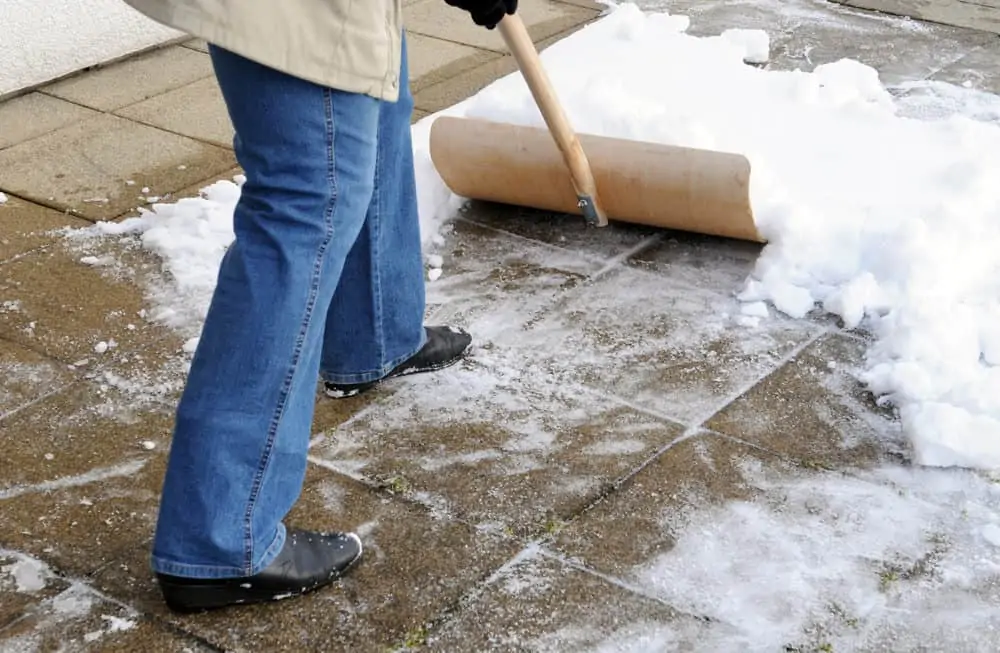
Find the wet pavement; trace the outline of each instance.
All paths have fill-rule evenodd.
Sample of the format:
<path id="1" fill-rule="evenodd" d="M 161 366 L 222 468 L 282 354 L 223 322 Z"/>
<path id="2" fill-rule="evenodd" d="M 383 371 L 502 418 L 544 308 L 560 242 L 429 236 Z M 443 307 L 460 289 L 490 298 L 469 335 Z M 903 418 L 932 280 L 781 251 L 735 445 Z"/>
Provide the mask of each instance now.
<path id="1" fill-rule="evenodd" d="M 189 42 L 0 103 L 0 188 L 11 197 L 0 209 L 0 420 L 0 651 L 833 651 L 988 651 L 1000 648 L 1000 527 L 986 523 L 1000 503 L 995 479 L 956 470 L 914 470 L 891 409 L 878 406 L 853 377 L 863 360 L 867 337 L 815 314 L 796 321 L 773 311 L 756 325 L 741 324 L 736 293 L 753 266 L 761 246 L 625 225 L 590 230 L 577 218 L 477 203 L 467 207 L 443 232 L 444 276 L 428 284 L 429 322 L 464 325 L 476 336 L 470 359 L 441 373 L 392 381 L 361 397 L 336 402 L 318 395 L 307 485 L 288 522 L 309 528 L 356 527 L 368 547 L 365 561 L 349 578 L 312 596 L 271 605 L 180 618 L 164 609 L 148 567 L 148 551 L 176 401 L 185 375 L 184 335 L 143 319 L 159 262 L 131 241 L 113 239 L 85 252 L 114 264 L 82 265 L 80 247 L 52 230 L 126 217 L 148 196 L 185 197 L 238 171 L 202 44 Z M 690 14 L 695 35 L 733 27 L 766 28 L 772 37 L 771 68 L 807 68 L 848 56 L 870 64 L 890 83 L 931 78 L 1000 91 L 995 34 L 891 18 L 821 1 L 667 2 L 671 12 Z M 514 67 L 492 34 L 446 40 L 448 24 L 426 0 L 412 4 L 418 116 L 454 103 Z M 533 36 L 542 44 L 564 37 L 598 12 L 587 4 L 539 1 L 531 5 Z"/>

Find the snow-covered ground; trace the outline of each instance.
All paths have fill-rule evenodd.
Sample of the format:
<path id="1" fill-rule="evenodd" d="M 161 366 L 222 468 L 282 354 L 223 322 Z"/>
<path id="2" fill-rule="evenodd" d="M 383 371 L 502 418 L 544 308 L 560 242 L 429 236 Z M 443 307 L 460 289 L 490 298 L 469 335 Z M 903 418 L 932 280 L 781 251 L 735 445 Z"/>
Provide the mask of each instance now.
<path id="1" fill-rule="evenodd" d="M 766 33 L 734 29 L 715 36 L 695 37 L 687 34 L 687 16 L 642 11 L 630 3 L 612 9 L 607 17 L 547 49 L 542 58 L 576 128 L 582 132 L 743 153 L 752 161 L 752 204 L 759 229 L 769 241 L 740 297 L 751 320 L 758 318 L 761 300 L 796 318 L 818 309 L 840 316 L 848 328 L 864 326 L 876 336 L 862 378 L 876 394 L 896 405 L 920 465 L 1000 468 L 1000 257 L 1000 187 L 994 182 L 1000 169 L 1000 97 L 939 82 L 907 82 L 903 97 L 893 97 L 874 69 L 848 59 L 818 66 L 812 72 L 763 70 L 745 62 L 766 59 Z M 239 183 L 221 182 L 205 190 L 204 197 L 157 205 L 138 218 L 95 227 L 104 234 L 141 233 L 144 245 L 162 257 L 171 282 L 154 293 L 154 317 L 195 335 L 210 296 L 219 259 L 232 236 L 231 215 Z M 542 120 L 520 75 L 503 77 L 475 96 L 439 114 L 466 115 L 542 127 Z M 461 203 L 438 178 L 427 151 L 431 116 L 414 126 L 424 243 L 430 248 L 441 226 Z"/>
<path id="2" fill-rule="evenodd" d="M 120 0 L 4 0 L 0 5 L 0 96 L 40 84 L 94 65 L 107 62 L 179 37 L 180 33 L 153 22 Z"/>

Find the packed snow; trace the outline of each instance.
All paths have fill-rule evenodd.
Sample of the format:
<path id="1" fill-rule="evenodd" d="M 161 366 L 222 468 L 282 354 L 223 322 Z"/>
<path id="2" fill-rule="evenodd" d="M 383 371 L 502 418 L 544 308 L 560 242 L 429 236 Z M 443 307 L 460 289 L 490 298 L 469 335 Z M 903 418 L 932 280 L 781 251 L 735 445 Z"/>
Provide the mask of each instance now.
<path id="1" fill-rule="evenodd" d="M 818 310 L 839 316 L 847 329 L 867 328 L 874 336 L 862 378 L 874 393 L 896 406 L 919 465 L 1000 468 L 1000 256 L 1000 186 L 994 182 L 1000 169 L 1000 101 L 992 94 L 936 82 L 914 82 L 889 90 L 874 69 L 849 59 L 818 66 L 812 72 L 766 70 L 754 64 L 766 60 L 769 39 L 762 30 L 729 29 L 716 36 L 689 36 L 690 18 L 624 4 L 610 7 L 607 16 L 544 50 L 542 59 L 573 124 L 581 132 L 742 153 L 752 162 L 751 199 L 758 228 L 769 241 L 739 296 L 747 305 L 736 321 L 749 327 L 770 316 L 770 307 L 798 319 Z M 103 234 L 134 235 L 161 257 L 173 283 L 154 291 L 152 319 L 182 329 L 193 339 L 208 305 L 220 259 L 232 238 L 232 212 L 242 180 L 212 184 L 200 197 L 153 205 L 134 219 L 94 227 Z M 443 185 L 428 155 L 429 128 L 437 115 L 463 115 L 542 127 L 542 119 L 520 74 L 500 79 L 467 100 L 413 126 L 423 244 L 428 251 L 439 241 L 438 230 L 464 203 Z M 443 269 L 432 257 L 427 278 L 437 281 Z"/>

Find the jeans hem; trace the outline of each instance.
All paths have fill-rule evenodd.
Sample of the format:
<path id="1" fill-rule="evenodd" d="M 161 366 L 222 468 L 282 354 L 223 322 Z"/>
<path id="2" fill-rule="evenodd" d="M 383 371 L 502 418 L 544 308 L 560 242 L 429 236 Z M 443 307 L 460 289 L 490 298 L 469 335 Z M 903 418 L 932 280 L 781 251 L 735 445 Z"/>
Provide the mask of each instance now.
<path id="1" fill-rule="evenodd" d="M 351 384 L 366 383 L 379 380 L 387 376 L 391 371 L 417 354 L 427 344 L 427 336 L 426 329 L 423 329 L 421 338 L 416 346 L 410 352 L 388 362 L 380 369 L 372 371 L 350 374 L 334 374 L 323 372 L 321 375 L 322 380 L 329 383 L 340 384 Z"/>
<path id="2" fill-rule="evenodd" d="M 212 579 L 239 578 L 255 575 L 271 564 L 280 553 L 284 546 L 286 539 L 286 529 L 283 523 L 279 523 L 276 535 L 258 562 L 252 567 L 248 574 L 245 567 L 188 564 L 175 562 L 156 555 L 152 555 L 150 567 L 156 573 L 182 577 Z"/>

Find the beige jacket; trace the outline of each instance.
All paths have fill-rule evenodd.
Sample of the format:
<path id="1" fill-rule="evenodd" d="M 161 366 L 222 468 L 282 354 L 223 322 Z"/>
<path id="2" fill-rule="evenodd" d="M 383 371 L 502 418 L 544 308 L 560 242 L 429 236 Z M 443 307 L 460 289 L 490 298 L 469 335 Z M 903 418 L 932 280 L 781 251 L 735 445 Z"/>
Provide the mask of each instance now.
<path id="1" fill-rule="evenodd" d="M 122 0 L 132 7 L 155 21 L 200 38 L 264 65 L 322 85 L 392 101 L 398 100 L 402 29 L 402 0 Z"/>

